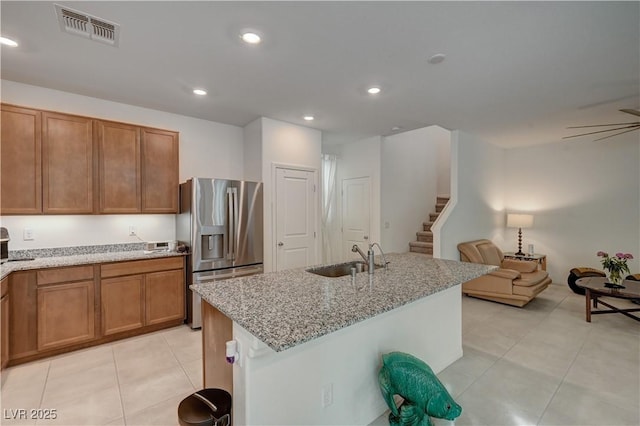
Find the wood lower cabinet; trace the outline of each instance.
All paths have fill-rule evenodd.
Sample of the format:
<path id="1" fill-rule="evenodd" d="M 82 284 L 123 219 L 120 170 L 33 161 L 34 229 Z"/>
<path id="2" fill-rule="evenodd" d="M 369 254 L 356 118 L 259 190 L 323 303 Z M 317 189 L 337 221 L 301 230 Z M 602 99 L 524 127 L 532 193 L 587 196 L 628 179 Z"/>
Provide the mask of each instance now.
<path id="1" fill-rule="evenodd" d="M 183 324 L 185 310 L 184 256 L 171 257 L 90 265 L 63 267 L 14 272 L 2 281 L 3 294 L 0 309 L 2 324 L 0 339 L 2 343 L 2 365 L 14 365 L 81 348 Z"/>
<path id="2" fill-rule="evenodd" d="M 103 335 L 108 335 L 144 327 L 144 275 L 134 275 L 125 277 L 108 279 L 101 281 L 101 299 L 102 321 L 102 331 Z"/>
<path id="3" fill-rule="evenodd" d="M 179 158 L 178 133 L 174 132 L 147 128 L 141 129 L 142 189 L 141 209 L 143 213 L 178 213 L 179 179 L 178 173 L 179 165 Z"/>
<path id="4" fill-rule="evenodd" d="M 184 260 L 182 257 L 142 260 L 101 265 L 102 320 L 103 326 L 102 331 L 105 335 L 173 321 L 182 321 L 184 317 L 184 299 L 185 295 L 184 278 Z"/>
<path id="5" fill-rule="evenodd" d="M 95 292 L 94 269 L 93 265 L 72 267 L 37 270 L 37 349 L 40 351 L 62 347 L 89 341 L 95 339 Z"/>
<path id="6" fill-rule="evenodd" d="M 8 277 L 2 279 L 0 286 L 1 290 L 0 307 L 0 368 L 4 368 L 7 364 L 9 360 L 9 317 L 10 309 L 9 305 L 8 284 L 9 280 Z"/>
<path id="7" fill-rule="evenodd" d="M 145 323 L 149 325 L 161 323 L 168 321 L 184 318 L 184 304 L 185 291 L 183 269 L 146 274 L 145 279 Z"/>
<path id="8" fill-rule="evenodd" d="M 38 288 L 37 292 L 38 298 L 38 350 L 50 349 L 88 341 L 95 339 L 94 322 L 94 280 L 73 283 L 52 285 Z"/>
<path id="9" fill-rule="evenodd" d="M 41 111 L 2 104 L 1 109 L 0 126 L 0 157 L 2 163 L 0 169 L 0 214 L 4 215 L 13 214 L 42 214 L 41 127 Z"/>
<path id="10" fill-rule="evenodd" d="M 14 272 L 10 275 L 9 286 L 9 310 L 10 314 L 9 335 L 9 355 L 11 361 L 38 354 L 37 341 L 37 294 L 36 271 L 28 271 L 26 272 Z"/>
<path id="11" fill-rule="evenodd" d="M 94 155 L 93 120 L 89 118 L 46 112 L 43 115 L 43 138 L 42 142 L 43 180 L 43 213 L 48 214 L 90 214 L 94 212 Z"/>

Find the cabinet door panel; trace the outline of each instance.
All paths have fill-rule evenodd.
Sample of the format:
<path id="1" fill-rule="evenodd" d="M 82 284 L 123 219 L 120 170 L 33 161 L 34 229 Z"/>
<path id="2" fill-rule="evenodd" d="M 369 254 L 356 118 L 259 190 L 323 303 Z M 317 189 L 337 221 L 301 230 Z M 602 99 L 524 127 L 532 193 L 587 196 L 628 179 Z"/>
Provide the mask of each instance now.
<path id="1" fill-rule="evenodd" d="M 43 139 L 42 143 L 43 157 L 43 207 L 44 213 L 74 214 L 92 213 L 94 209 L 93 190 L 93 178 L 94 172 L 93 161 L 93 139 L 92 120 L 88 118 L 44 112 L 43 117 Z"/>
<path id="2" fill-rule="evenodd" d="M 98 131 L 100 206 L 100 213 L 140 213 L 141 187 L 140 158 L 140 133 L 138 127 L 117 123 L 97 121 Z"/>
<path id="3" fill-rule="evenodd" d="M 0 214 L 37 214 L 42 213 L 42 184 L 41 161 L 41 112 L 28 109 L 2 105 L 2 109 L 0 121 L 0 156 L 2 163 L 0 170 Z"/>
<path id="4" fill-rule="evenodd" d="M 30 271 L 28 272 L 13 272 L 10 277 L 9 288 L 10 323 L 9 328 L 9 343 L 10 359 L 15 359 L 20 358 L 37 353 L 37 314 L 36 271 Z"/>
<path id="5" fill-rule="evenodd" d="M 178 179 L 178 165 L 179 159 L 178 134 L 174 132 L 144 128 L 142 132 L 142 171 L 143 175 L 142 184 L 142 211 L 148 213 L 178 213 Z"/>
<path id="6" fill-rule="evenodd" d="M 185 290 L 183 277 L 184 275 L 184 270 L 174 270 L 147 274 L 145 278 L 145 297 L 146 325 L 150 325 L 167 321 L 184 318 L 184 300 Z"/>
<path id="7" fill-rule="evenodd" d="M 0 299 L 0 364 L 0 368 L 4 368 L 9 360 L 9 296 L 5 296 Z"/>
<path id="8" fill-rule="evenodd" d="M 94 322 L 94 281 L 85 281 L 75 283 L 54 285 L 46 287 L 41 287 L 37 289 L 38 299 L 38 350 L 50 349 L 91 340 L 95 337 Z"/>
<path id="9" fill-rule="evenodd" d="M 144 278 L 143 274 L 125 277 L 102 280 L 101 285 L 102 321 L 102 329 L 103 335 L 113 334 L 142 327 L 144 324 L 144 292 L 143 288 Z"/>

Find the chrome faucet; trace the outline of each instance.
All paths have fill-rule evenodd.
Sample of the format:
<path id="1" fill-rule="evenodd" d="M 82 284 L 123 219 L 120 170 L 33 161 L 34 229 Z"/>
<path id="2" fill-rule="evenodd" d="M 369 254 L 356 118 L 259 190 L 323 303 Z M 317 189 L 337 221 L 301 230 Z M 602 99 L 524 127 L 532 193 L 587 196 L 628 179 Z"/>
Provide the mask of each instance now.
<path id="1" fill-rule="evenodd" d="M 386 270 L 388 263 L 385 256 L 385 255 L 381 247 L 378 243 L 372 243 L 367 247 L 369 248 L 366 256 L 363 251 L 359 248 L 357 244 L 352 245 L 352 252 L 357 252 L 363 259 L 368 266 L 368 274 L 373 274 L 375 269 L 374 256 L 374 251 L 373 247 L 376 246 L 378 247 L 382 255 L 384 264 L 383 265 Z"/>

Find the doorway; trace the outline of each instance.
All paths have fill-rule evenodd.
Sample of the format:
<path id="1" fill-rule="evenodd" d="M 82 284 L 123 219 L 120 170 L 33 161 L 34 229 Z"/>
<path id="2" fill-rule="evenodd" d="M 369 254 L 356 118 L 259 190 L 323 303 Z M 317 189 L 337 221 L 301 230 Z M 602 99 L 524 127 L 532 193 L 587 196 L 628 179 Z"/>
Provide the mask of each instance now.
<path id="1" fill-rule="evenodd" d="M 317 263 L 316 248 L 317 235 L 316 228 L 316 212 L 317 208 L 316 195 L 316 171 L 276 167 L 275 222 L 275 270 L 277 271 L 308 266 Z"/>
<path id="2" fill-rule="evenodd" d="M 345 179 L 342 182 L 342 251 L 344 260 L 359 258 L 358 253 L 353 253 L 351 249 L 355 243 L 365 252 L 369 243 L 370 231 L 370 214 L 371 210 L 370 197 L 370 177 L 364 177 Z"/>

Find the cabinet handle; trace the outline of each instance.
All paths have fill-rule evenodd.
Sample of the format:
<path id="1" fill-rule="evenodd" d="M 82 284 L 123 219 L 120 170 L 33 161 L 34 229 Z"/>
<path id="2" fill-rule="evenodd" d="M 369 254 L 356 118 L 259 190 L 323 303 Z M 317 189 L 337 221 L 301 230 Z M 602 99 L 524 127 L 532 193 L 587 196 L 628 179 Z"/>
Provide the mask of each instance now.
<path id="1" fill-rule="evenodd" d="M 279 247 L 280 245 L 280 247 L 284 245 L 284 243 L 283 242 L 279 242 L 278 245 Z"/>

